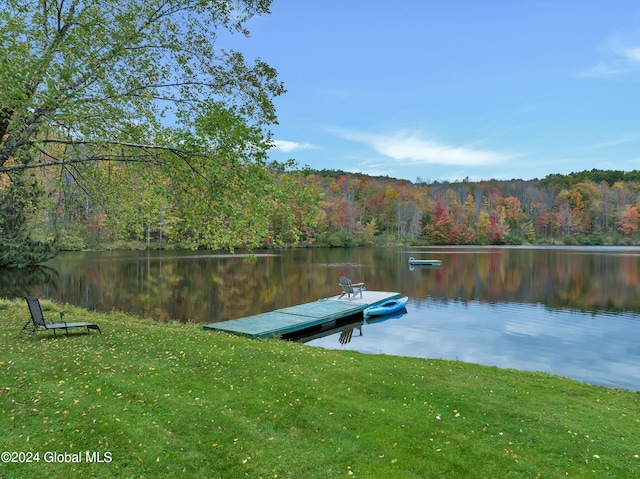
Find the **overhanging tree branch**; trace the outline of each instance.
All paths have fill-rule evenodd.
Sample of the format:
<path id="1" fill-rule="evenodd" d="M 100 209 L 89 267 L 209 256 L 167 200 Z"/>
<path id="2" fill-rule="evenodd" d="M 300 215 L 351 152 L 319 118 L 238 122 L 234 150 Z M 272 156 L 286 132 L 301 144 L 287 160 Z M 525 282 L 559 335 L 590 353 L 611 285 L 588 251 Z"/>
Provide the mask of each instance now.
<path id="1" fill-rule="evenodd" d="M 64 198 L 64 208 L 75 208 L 75 221 L 100 221 L 112 239 L 137 239 L 139 227 L 158 215 L 169 211 L 174 218 L 174 240 L 211 248 L 260 245 L 279 193 L 265 159 L 269 147 L 267 126 L 276 122 L 273 98 L 285 92 L 275 70 L 258 59 L 248 64 L 241 53 L 217 47 L 219 29 L 247 35 L 244 23 L 254 15 L 267 14 L 272 0 L 172 0 L 121 2 L 106 0 L 22 0 L 3 4 L 0 19 L 11 18 L 11 22 L 0 22 L 0 144 L 0 175 L 8 174 L 13 182 L 22 178 L 41 179 L 49 194 Z M 60 168 L 60 180 L 80 187 L 66 190 L 45 171 L 21 175 L 26 170 Z M 12 189 L 0 182 L 0 195 Z M 177 125 L 166 125 L 166 118 L 174 118 Z M 74 215 L 64 211 L 65 219 Z"/>

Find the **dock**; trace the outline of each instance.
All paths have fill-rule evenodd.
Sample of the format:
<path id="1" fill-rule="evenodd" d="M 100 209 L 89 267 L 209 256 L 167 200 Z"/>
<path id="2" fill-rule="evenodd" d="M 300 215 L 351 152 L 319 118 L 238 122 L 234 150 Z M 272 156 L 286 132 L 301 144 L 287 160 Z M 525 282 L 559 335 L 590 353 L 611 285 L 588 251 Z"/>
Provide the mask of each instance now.
<path id="1" fill-rule="evenodd" d="M 366 308 L 400 297 L 400 293 L 364 290 L 362 294 L 355 297 L 347 298 L 348 296 L 324 298 L 317 301 L 284 308 L 255 315 L 204 325 L 205 329 L 222 331 L 254 338 L 264 338 L 284 335 L 327 324 L 363 312 Z"/>

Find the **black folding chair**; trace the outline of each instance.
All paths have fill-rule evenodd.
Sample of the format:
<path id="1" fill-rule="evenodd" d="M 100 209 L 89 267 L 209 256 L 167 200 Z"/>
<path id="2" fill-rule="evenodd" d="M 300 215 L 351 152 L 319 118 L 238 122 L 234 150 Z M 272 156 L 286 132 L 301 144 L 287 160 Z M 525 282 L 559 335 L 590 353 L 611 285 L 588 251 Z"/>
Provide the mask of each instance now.
<path id="1" fill-rule="evenodd" d="M 69 333 L 69 328 L 86 327 L 89 334 L 91 329 L 97 330 L 101 333 L 100 327 L 97 324 L 84 322 L 76 322 L 68 323 L 64 321 L 56 321 L 50 320 L 47 322 L 44 317 L 38 298 L 34 297 L 28 296 L 24 298 L 27 302 L 31 315 L 31 319 L 25 323 L 18 336 L 19 336 L 33 325 L 31 332 L 31 341 L 38 330 L 53 330 L 55 335 L 57 329 L 64 329 L 68 337 Z"/>

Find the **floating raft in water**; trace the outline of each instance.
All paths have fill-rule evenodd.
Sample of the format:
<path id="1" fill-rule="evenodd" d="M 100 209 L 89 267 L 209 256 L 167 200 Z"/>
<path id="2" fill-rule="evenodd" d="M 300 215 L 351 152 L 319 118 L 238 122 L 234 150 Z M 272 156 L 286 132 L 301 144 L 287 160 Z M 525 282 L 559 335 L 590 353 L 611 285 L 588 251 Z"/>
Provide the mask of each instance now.
<path id="1" fill-rule="evenodd" d="M 400 293 L 390 292 L 370 291 L 364 290 L 361 298 L 359 293 L 356 298 L 348 299 L 344 295 L 341 299 L 337 296 L 295 306 L 280 309 L 273 311 L 231 320 L 208 324 L 204 326 L 205 329 L 218 330 L 254 338 L 263 338 L 283 335 L 329 323 L 362 312 L 367 308 L 400 297 Z"/>
<path id="2" fill-rule="evenodd" d="M 411 256 L 408 261 L 409 265 L 416 266 L 439 266 L 443 265 L 441 260 L 431 259 L 415 259 Z"/>

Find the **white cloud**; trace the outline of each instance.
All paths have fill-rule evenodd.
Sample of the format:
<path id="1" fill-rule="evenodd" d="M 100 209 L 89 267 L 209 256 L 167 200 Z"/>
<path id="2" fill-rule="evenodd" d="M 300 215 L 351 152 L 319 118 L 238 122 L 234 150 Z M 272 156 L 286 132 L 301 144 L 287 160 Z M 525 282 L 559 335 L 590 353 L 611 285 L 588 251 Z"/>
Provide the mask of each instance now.
<path id="1" fill-rule="evenodd" d="M 316 147 L 309 143 L 302 143 L 285 140 L 274 140 L 273 143 L 275 149 L 284 152 L 290 152 L 311 149 L 315 149 Z"/>
<path id="2" fill-rule="evenodd" d="M 637 48 L 629 48 L 624 51 L 624 56 L 625 54 L 626 58 L 635 63 L 640 63 L 640 47 L 635 47 Z"/>
<path id="3" fill-rule="evenodd" d="M 391 135 L 381 135 L 349 132 L 342 135 L 346 138 L 366 144 L 379 154 L 392 159 L 398 164 L 409 166 L 438 164 L 452 166 L 483 166 L 501 163 L 515 156 L 510 154 L 478 149 L 472 147 L 448 145 L 424 138 L 415 133 L 403 132 Z"/>
<path id="4" fill-rule="evenodd" d="M 579 73 L 581 76 L 594 77 L 608 77 L 625 73 L 631 70 L 637 69 L 640 64 L 640 30 L 634 29 L 630 29 L 625 31 L 619 31 L 612 34 L 604 43 L 601 50 L 606 57 L 595 66 Z"/>

